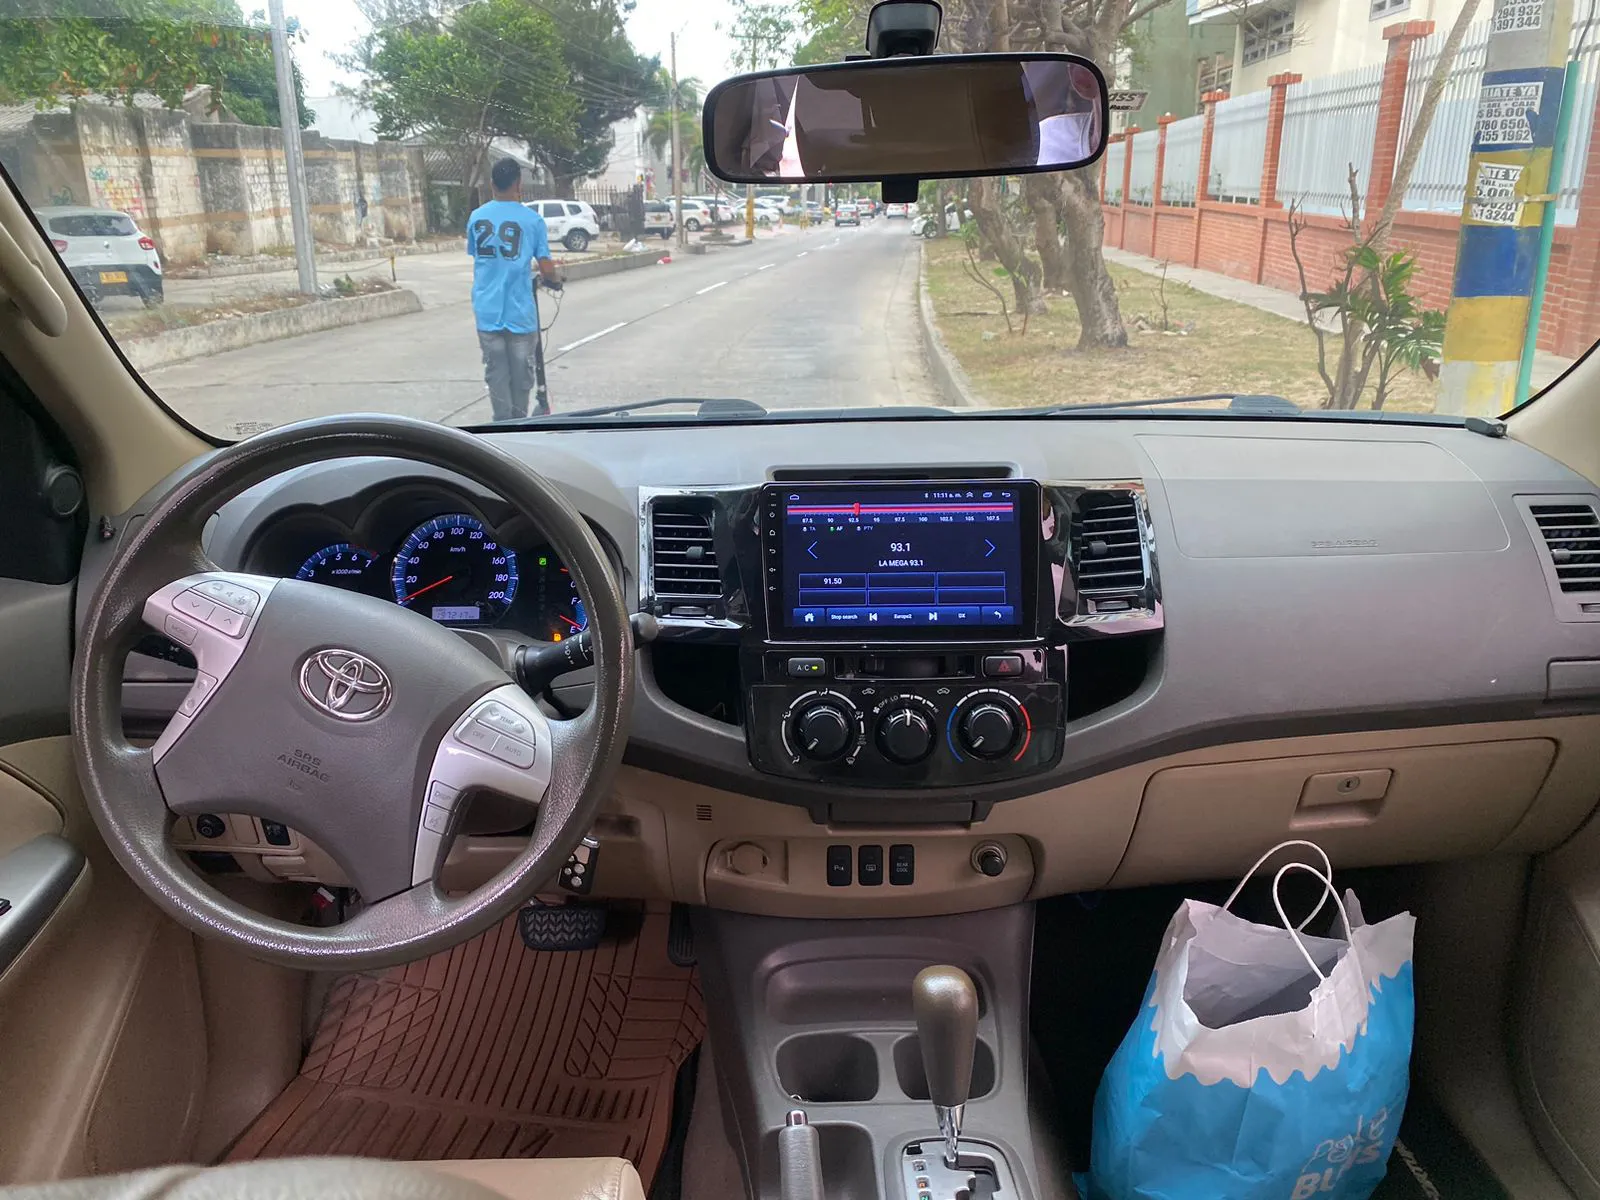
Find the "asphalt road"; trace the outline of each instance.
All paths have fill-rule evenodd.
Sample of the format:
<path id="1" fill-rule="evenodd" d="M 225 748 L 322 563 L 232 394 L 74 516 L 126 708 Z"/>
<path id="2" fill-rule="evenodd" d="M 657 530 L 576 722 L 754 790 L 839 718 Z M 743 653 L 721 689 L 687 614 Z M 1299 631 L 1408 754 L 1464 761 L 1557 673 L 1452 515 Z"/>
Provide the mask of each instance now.
<path id="1" fill-rule="evenodd" d="M 572 284 L 554 312 L 544 296 L 549 389 L 556 412 L 670 396 L 750 398 L 770 408 L 940 403 L 926 369 L 916 312 L 918 250 L 905 222 L 879 221 L 861 228 L 792 230 L 743 246 L 678 257 L 666 264 Z M 467 255 L 437 254 L 398 259 L 398 282 L 417 291 L 425 306 L 421 313 L 264 344 L 148 372 L 145 378 L 168 403 L 200 427 L 227 437 L 316 415 L 356 411 L 386 411 L 457 424 L 487 423 L 490 414 L 469 301 L 471 266 Z"/>

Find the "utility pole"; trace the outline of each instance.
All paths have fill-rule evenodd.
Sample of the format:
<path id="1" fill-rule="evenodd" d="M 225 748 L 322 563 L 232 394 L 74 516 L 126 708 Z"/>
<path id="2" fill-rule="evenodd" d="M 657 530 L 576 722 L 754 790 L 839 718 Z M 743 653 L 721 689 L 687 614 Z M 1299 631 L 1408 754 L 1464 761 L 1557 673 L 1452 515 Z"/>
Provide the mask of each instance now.
<path id="1" fill-rule="evenodd" d="M 682 174 L 680 148 L 679 109 L 679 87 L 676 63 L 676 33 L 669 35 L 672 83 L 671 106 L 671 146 L 673 186 L 677 242 L 680 248 L 687 248 L 687 232 L 684 226 L 682 198 Z"/>
<path id="2" fill-rule="evenodd" d="M 294 73 L 289 50 L 283 0 L 269 0 L 269 17 L 279 105 L 279 111 L 297 266 L 299 291 L 312 295 L 318 293 L 314 245 L 306 187 L 299 115 L 294 84 Z"/>
<path id="3" fill-rule="evenodd" d="M 1505 0 L 1495 5 L 1469 160 L 1452 296 L 1445 328 L 1438 411 L 1452 415 L 1496 417 L 1520 403 L 1519 382 L 1525 339 L 1538 336 L 1530 321 L 1533 291 L 1541 257 L 1543 213 L 1555 202 L 1560 183 L 1552 171 L 1556 138 L 1567 83 L 1572 0 Z"/>

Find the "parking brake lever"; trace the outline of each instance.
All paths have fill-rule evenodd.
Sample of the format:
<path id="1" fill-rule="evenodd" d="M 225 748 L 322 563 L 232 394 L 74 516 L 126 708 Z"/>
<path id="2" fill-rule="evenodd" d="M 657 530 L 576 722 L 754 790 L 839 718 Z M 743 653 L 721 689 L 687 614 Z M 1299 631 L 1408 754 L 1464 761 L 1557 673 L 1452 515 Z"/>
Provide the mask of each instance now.
<path id="1" fill-rule="evenodd" d="M 572 637 L 555 643 L 521 647 L 515 653 L 513 661 L 515 678 L 520 686 L 531 694 L 538 695 L 558 677 L 593 665 L 594 657 L 591 636 L 587 629 Z M 636 613 L 630 619 L 634 649 L 653 640 L 659 632 L 659 623 L 653 615 Z"/>
<path id="2" fill-rule="evenodd" d="M 797 1109 L 787 1113 L 785 1124 L 778 1132 L 778 1151 L 781 1200 L 824 1200 L 819 1137 L 816 1129 L 809 1124 L 806 1113 Z"/>

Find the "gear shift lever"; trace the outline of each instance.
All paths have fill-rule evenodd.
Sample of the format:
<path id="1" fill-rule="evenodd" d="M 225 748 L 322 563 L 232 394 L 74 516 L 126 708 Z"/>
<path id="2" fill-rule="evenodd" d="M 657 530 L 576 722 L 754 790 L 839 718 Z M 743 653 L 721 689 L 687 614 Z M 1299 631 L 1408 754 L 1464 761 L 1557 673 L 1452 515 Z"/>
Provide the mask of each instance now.
<path id="1" fill-rule="evenodd" d="M 965 1105 L 969 1095 L 977 1037 L 978 1001 L 976 989 L 970 977 L 959 968 L 943 965 L 924 968 L 913 982 L 913 1006 L 930 1098 L 936 1109 L 940 1132 L 945 1141 L 944 1160 L 951 1169 L 959 1166 L 959 1140 Z"/>

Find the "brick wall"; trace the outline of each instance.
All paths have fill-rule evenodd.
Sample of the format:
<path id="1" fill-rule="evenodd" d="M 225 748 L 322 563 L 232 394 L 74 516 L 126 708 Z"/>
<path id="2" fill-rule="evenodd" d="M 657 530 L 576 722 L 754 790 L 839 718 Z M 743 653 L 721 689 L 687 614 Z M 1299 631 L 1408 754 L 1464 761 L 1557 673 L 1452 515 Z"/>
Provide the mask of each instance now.
<path id="1" fill-rule="evenodd" d="M 197 262 L 207 254 L 249 255 L 293 247 L 293 233 L 281 133 L 270 127 L 192 121 L 184 111 L 79 104 L 72 113 L 40 114 L 0 149 L 30 205 L 84 204 L 128 211 L 155 240 L 168 264 Z M 323 244 L 352 245 L 371 234 L 408 242 L 425 228 L 425 178 L 420 151 L 390 143 L 368 144 L 329 140 L 308 132 L 303 136 L 314 238 Z M 358 213 L 363 198 L 368 208 L 365 226 Z"/>

